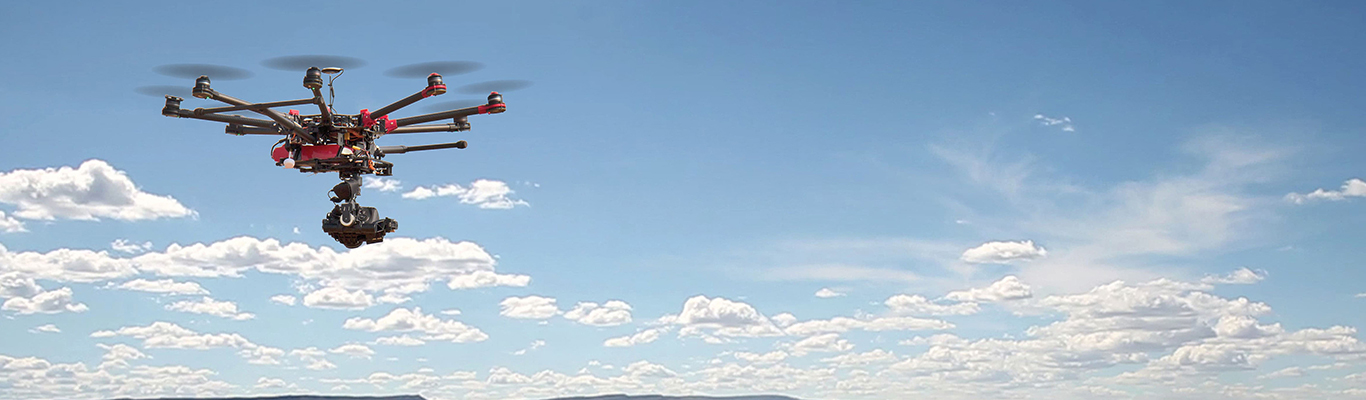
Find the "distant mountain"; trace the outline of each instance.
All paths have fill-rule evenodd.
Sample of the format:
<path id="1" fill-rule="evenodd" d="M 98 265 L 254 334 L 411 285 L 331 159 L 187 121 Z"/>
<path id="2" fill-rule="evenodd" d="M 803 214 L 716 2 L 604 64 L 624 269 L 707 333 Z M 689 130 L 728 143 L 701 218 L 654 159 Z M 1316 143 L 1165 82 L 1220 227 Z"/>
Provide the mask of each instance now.
<path id="1" fill-rule="evenodd" d="M 777 395 L 758 395 L 717 397 L 709 396 L 675 396 L 653 395 L 630 395 L 616 394 L 614 395 L 604 395 L 581 397 L 567 397 L 548 399 L 549 400 L 800 400 L 792 397 Z"/>
<path id="2" fill-rule="evenodd" d="M 674 396 L 652 395 L 631 395 L 616 394 L 581 397 L 564 397 L 547 400 L 800 400 L 792 397 L 776 395 L 759 395 L 719 397 L 707 396 Z M 385 396 L 325 396 L 303 395 L 288 395 L 286 396 L 251 397 L 197 398 L 172 398 L 150 399 L 145 400 L 427 400 L 417 395 Z M 118 400 L 128 400 L 123 398 Z"/>
<path id="3" fill-rule="evenodd" d="M 203 398 L 173 398 L 147 399 L 148 400 L 427 400 L 422 397 L 417 395 L 381 396 L 329 396 L 307 395 L 287 395 L 283 396 L 243 397 Z M 118 400 L 125 400 L 128 398 L 123 398 Z"/>

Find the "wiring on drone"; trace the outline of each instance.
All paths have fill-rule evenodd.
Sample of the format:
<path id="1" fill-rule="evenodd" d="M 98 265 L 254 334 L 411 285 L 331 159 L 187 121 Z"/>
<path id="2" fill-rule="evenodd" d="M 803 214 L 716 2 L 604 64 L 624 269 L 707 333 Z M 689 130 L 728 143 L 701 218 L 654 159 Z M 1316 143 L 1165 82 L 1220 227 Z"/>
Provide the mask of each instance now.
<path id="1" fill-rule="evenodd" d="M 344 70 L 341 70 L 335 75 L 330 76 L 328 84 L 329 90 L 329 100 L 327 105 L 329 110 L 334 113 L 336 112 L 333 106 L 335 95 L 333 87 L 333 82 L 343 74 L 344 74 Z"/>

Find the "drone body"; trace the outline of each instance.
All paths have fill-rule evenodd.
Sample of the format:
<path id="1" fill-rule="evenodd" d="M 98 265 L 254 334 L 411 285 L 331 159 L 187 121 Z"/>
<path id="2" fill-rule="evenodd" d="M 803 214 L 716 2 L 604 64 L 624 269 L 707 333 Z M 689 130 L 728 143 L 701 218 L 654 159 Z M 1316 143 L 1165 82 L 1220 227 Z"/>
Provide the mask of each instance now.
<path id="1" fill-rule="evenodd" d="M 466 141 L 413 146 L 377 146 L 374 140 L 389 134 L 468 131 L 471 127 L 466 117 L 478 114 L 495 114 L 507 111 L 501 95 L 495 91 L 488 95 L 486 104 L 398 119 L 390 118 L 391 113 L 426 98 L 447 93 L 441 74 L 433 73 L 427 76 L 427 86 L 419 92 L 374 111 L 362 110 L 356 114 L 339 114 L 322 98 L 323 74 L 338 75 L 344 71 L 339 67 L 319 68 L 315 66 L 307 69 L 302 85 L 313 92 L 313 98 L 263 103 L 253 103 L 229 96 L 212 89 L 208 75 L 198 76 L 191 96 L 225 102 L 227 107 L 180 109 L 181 97 L 166 95 L 162 115 L 169 117 L 200 119 L 228 123 L 224 133 L 239 135 L 275 135 L 284 136 L 270 151 L 277 166 L 313 173 L 337 172 L 342 182 L 332 189 L 334 208 L 323 221 L 323 230 L 347 248 L 356 248 L 365 243 L 382 242 L 385 235 L 397 229 L 397 222 L 389 218 L 381 218 L 374 207 L 361 207 L 356 200 L 362 186 L 361 175 L 391 176 L 393 164 L 382 159 L 387 155 L 416 151 L 466 147 Z M 320 110 L 317 114 L 303 114 L 295 109 L 282 114 L 272 108 L 313 104 Z M 270 119 L 252 118 L 224 113 L 243 110 L 257 113 Z M 425 124 L 442 120 L 453 120 L 443 124 Z M 332 84 L 330 80 L 327 84 L 331 94 Z"/>

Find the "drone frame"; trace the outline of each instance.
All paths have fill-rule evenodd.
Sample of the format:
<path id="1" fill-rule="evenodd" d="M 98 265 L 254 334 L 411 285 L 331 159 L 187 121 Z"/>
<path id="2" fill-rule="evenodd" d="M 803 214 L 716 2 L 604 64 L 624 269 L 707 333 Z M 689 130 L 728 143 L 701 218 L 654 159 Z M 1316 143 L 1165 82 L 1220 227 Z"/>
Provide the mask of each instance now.
<path id="1" fill-rule="evenodd" d="M 374 146 L 374 140 L 388 134 L 468 131 L 470 127 L 467 116 L 481 114 L 498 114 L 507 110 L 500 93 L 492 92 L 488 97 L 488 104 L 395 119 L 388 118 L 392 113 L 428 97 L 445 94 L 446 87 L 440 74 L 432 73 L 427 78 L 427 86 L 422 90 L 374 111 L 362 110 L 357 114 L 337 114 L 324 99 L 322 92 L 322 74 L 342 73 L 342 68 L 325 68 L 311 67 L 306 72 L 302 85 L 313 92 L 313 98 L 260 103 L 253 103 L 224 94 L 212 88 L 210 79 L 206 74 L 197 78 L 191 95 L 197 98 L 217 100 L 229 105 L 225 107 L 180 109 L 181 97 L 166 95 L 162 116 L 198 119 L 226 123 L 225 133 L 237 135 L 285 135 L 286 147 L 271 150 L 277 165 L 284 165 L 287 157 L 300 172 L 340 172 L 342 180 L 352 175 L 371 173 L 381 176 L 392 175 L 392 164 L 381 160 L 385 154 L 401 154 L 405 152 L 467 147 L 464 141 L 413 146 Z M 319 114 L 302 114 L 293 109 L 286 115 L 272 108 L 312 104 L 319 108 Z M 246 110 L 265 116 L 268 120 L 223 113 Z M 451 118 L 452 123 L 417 125 Z"/>

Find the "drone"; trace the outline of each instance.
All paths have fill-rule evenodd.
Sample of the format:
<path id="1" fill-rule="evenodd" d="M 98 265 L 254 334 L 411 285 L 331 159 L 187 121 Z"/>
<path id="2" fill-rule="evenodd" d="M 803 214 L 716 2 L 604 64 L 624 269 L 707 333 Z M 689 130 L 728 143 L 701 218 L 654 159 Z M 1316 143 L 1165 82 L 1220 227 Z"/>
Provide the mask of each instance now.
<path id="1" fill-rule="evenodd" d="M 305 173 L 336 173 L 342 181 L 328 192 L 333 208 L 322 221 L 322 230 L 348 249 L 383 241 L 386 235 L 397 230 L 398 222 L 391 218 L 381 218 L 375 207 L 362 207 L 357 201 L 362 185 L 362 175 L 392 176 L 394 164 L 384 160 L 385 156 L 410 152 L 467 147 L 466 141 L 408 146 L 379 146 L 374 142 L 385 135 L 436 132 L 461 132 L 471 130 L 468 116 L 504 113 L 508 108 L 498 90 L 489 92 L 486 103 L 403 118 L 392 118 L 393 113 L 424 99 L 445 94 L 448 90 L 441 73 L 431 72 L 426 75 L 426 86 L 412 95 L 375 110 L 363 109 L 355 114 L 338 113 L 332 106 L 333 83 L 346 69 L 335 64 L 364 65 L 360 60 L 331 56 L 293 56 L 267 60 L 267 65 L 280 69 L 304 69 L 303 87 L 312 91 L 312 98 L 260 103 L 254 103 L 224 94 L 213 88 L 209 74 L 199 74 L 190 93 L 192 97 L 226 103 L 223 107 L 181 109 L 182 97 L 166 94 L 162 115 L 167 117 L 197 119 L 226 123 L 225 133 L 239 136 L 250 135 L 283 136 L 272 146 L 270 155 L 277 166 Z M 391 70 L 389 75 L 415 75 L 411 72 L 426 69 L 461 73 L 478 68 L 478 64 L 466 62 L 437 62 L 416 64 Z M 180 64 L 161 68 L 166 75 L 190 75 L 185 72 L 216 72 L 239 79 L 245 71 L 233 68 L 198 64 Z M 284 113 L 273 108 L 311 105 L 317 106 L 317 113 L 305 113 L 293 108 Z M 492 85 L 526 86 L 525 81 L 493 81 Z M 248 111 L 268 118 L 262 119 L 227 113 L 237 111 Z M 322 90 L 326 74 L 329 97 L 325 102 Z M 489 85 L 468 85 L 476 89 Z"/>

